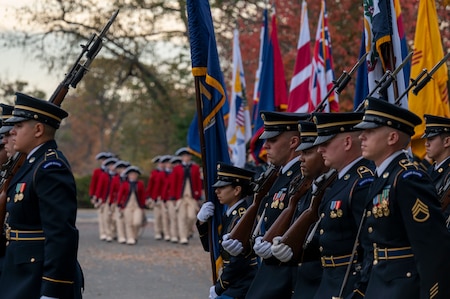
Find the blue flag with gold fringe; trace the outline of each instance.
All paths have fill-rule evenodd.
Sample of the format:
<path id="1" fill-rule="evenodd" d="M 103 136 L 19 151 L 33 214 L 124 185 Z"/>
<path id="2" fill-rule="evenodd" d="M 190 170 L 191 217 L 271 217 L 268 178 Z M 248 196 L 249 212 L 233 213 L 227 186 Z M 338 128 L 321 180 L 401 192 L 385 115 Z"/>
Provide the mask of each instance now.
<path id="1" fill-rule="evenodd" d="M 227 96 L 222 72 L 220 66 L 210 8 L 208 0 L 187 0 L 187 6 L 189 35 L 191 48 L 192 70 L 194 77 L 198 80 L 202 106 L 203 129 L 205 154 L 203 161 L 207 164 L 202 166 L 206 169 L 206 176 L 204 179 L 206 193 L 208 196 L 207 200 L 215 203 L 215 214 L 212 220 L 212 234 L 209 236 L 212 241 L 212 251 L 216 264 L 216 272 L 220 267 L 222 262 L 220 257 L 219 244 L 219 237 L 223 212 L 223 207 L 219 202 L 212 187 L 211 187 L 217 176 L 216 162 L 222 162 L 230 164 L 224 119 L 223 108 L 227 103 Z"/>

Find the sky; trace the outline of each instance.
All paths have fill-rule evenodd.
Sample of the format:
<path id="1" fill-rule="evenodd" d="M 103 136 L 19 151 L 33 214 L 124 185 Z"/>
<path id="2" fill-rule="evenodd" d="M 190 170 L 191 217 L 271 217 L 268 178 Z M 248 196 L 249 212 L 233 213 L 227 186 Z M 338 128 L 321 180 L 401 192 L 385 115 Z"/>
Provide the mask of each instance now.
<path id="1" fill-rule="evenodd" d="M 10 82 L 18 80 L 29 82 L 30 87 L 36 87 L 46 92 L 47 96 L 50 96 L 57 87 L 62 78 L 49 74 L 46 68 L 42 66 L 39 62 L 31 59 L 27 53 L 20 48 L 6 49 L 2 46 L 0 48 L 0 80 L 6 80 Z M 35 0 L 0 0 L 0 32 L 10 31 L 13 29 L 14 19 L 10 10 L 15 7 L 19 7 L 30 3 Z"/>

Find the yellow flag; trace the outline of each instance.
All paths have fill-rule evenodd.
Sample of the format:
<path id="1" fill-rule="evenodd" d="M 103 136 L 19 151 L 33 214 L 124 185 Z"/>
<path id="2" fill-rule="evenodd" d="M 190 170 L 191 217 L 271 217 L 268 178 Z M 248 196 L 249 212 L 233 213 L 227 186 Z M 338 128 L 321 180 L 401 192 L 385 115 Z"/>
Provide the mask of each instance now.
<path id="1" fill-rule="evenodd" d="M 416 78 L 425 67 L 429 72 L 444 56 L 435 4 L 435 0 L 420 0 L 418 14 L 414 43 L 414 53 L 412 61 L 411 73 L 410 78 Z M 423 115 L 429 114 L 446 117 L 450 116 L 447 87 L 448 75 L 447 66 L 445 62 L 434 74 L 432 80 L 419 92 L 417 96 L 410 92 L 408 96 L 409 104 L 409 110 L 413 112 L 422 118 L 423 123 L 415 128 L 415 134 L 412 139 L 412 151 L 418 157 L 423 159 L 426 153 L 424 144 L 425 140 L 420 138 L 424 134 L 425 126 Z"/>

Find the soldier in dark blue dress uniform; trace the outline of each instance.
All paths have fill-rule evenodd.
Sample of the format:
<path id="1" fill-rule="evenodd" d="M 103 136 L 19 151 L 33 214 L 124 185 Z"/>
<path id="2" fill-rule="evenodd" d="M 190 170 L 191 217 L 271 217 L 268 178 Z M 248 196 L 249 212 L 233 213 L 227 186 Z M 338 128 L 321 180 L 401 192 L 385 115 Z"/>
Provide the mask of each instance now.
<path id="1" fill-rule="evenodd" d="M 272 256 L 271 247 L 271 242 L 262 240 L 264 235 L 284 209 L 288 206 L 289 200 L 287 193 L 290 182 L 292 179 L 300 175 L 300 164 L 298 158 L 299 153 L 295 150 L 300 144 L 300 135 L 298 131 L 298 121 L 306 120 L 309 115 L 305 114 L 274 112 L 261 112 L 261 116 L 264 121 L 264 131 L 260 138 L 265 140 L 264 147 L 267 153 L 268 162 L 276 166 L 281 167 L 281 171 L 269 191 L 267 196 L 263 198 L 259 207 L 257 221 L 257 235 L 253 248 L 255 252 L 262 260 L 260 267 L 256 276 L 251 285 L 246 297 L 251 299 L 256 298 L 260 299 L 269 298 L 290 298 L 292 295 L 297 267 L 297 263 L 284 263 Z"/>
<path id="2" fill-rule="evenodd" d="M 329 188 L 323 196 L 319 209 L 320 220 L 318 229 L 320 235 L 319 240 L 323 272 L 321 284 L 314 298 L 319 299 L 329 298 L 340 295 L 344 297 L 351 295 L 354 289 L 354 285 L 361 279 L 355 262 L 362 260 L 364 253 L 359 247 L 357 257 L 351 260 L 355 241 L 363 212 L 367 194 L 370 184 L 373 180 L 373 164 L 361 156 L 360 142 L 358 138 L 359 132 L 352 127 L 362 120 L 362 113 L 313 113 L 313 119 L 317 126 L 318 136 L 314 142 L 322 156 L 326 165 L 338 171 L 337 179 Z M 345 274 L 350 263 L 352 268 L 347 278 Z M 344 291 L 340 294 L 342 286 Z"/>
<path id="3" fill-rule="evenodd" d="M 425 114 L 424 116 L 426 124 L 425 133 L 421 138 L 426 138 L 425 146 L 427 155 L 429 158 L 433 160 L 433 164 L 428 168 L 428 172 L 438 193 L 439 198 L 444 209 L 444 214 L 447 223 L 447 227 L 449 228 L 450 216 L 449 198 L 442 198 L 444 194 L 450 186 L 450 118 L 436 116 Z"/>
<path id="4" fill-rule="evenodd" d="M 254 176 L 254 172 L 222 163 L 217 163 L 217 180 L 213 186 L 218 199 L 220 203 L 226 205 L 227 209 L 222 218 L 222 229 L 220 233 L 220 240 L 223 235 L 229 233 L 244 214 L 249 205 L 253 193 L 251 183 Z M 210 289 L 210 294 L 209 298 L 220 298 L 225 299 L 240 298 L 244 298 L 257 270 L 257 264 L 256 255 L 252 253 L 246 255 L 242 254 L 235 256 L 231 255 L 220 246 L 220 252 L 223 262 L 223 267 L 220 272 L 220 276 L 215 284 Z M 209 201 L 203 204 L 197 216 L 198 220 L 196 224 L 198 229 L 203 247 L 207 252 L 209 250 L 208 227 L 207 220 L 214 215 L 214 204 Z"/>
<path id="5" fill-rule="evenodd" d="M 363 121 L 355 127 L 365 130 L 360 135 L 363 156 L 375 162 L 377 177 L 372 184 L 366 200 L 366 218 L 362 232 L 373 247 L 372 267 L 365 297 L 369 299 L 380 298 L 406 298 L 410 299 L 421 298 L 450 298 L 448 273 L 450 262 L 448 255 L 450 251 L 449 236 L 437 197 L 436 190 L 426 172 L 414 164 L 404 151 L 414 133 L 414 127 L 421 123 L 421 119 L 411 112 L 382 100 L 370 98 L 365 102 L 365 109 Z"/>
<path id="6" fill-rule="evenodd" d="M 311 205 L 313 195 L 317 190 L 319 182 L 324 180 L 335 171 L 324 164 L 321 154 L 317 152 L 317 146 L 314 146 L 314 142 L 317 136 L 317 130 L 316 126 L 313 122 L 299 121 L 299 129 L 301 137 L 301 144 L 297 149 L 300 153 L 301 172 L 304 177 L 313 180 L 312 186 L 308 192 L 299 200 L 295 214 L 292 223 L 294 223 Z M 320 258 L 319 241 L 319 235 L 314 223 L 312 223 L 306 240 L 295 240 L 296 245 L 300 248 L 304 248 L 298 261 L 297 275 L 293 294 L 292 298 L 299 299 L 309 299 L 313 298 L 320 284 L 322 276 L 322 267 Z M 290 261 L 294 255 L 292 248 L 287 244 L 278 242 L 285 236 L 274 238 L 274 243 L 272 246 L 272 254 L 281 261 L 286 262 Z M 289 236 L 289 238 L 295 238 L 298 234 Z"/>
<path id="7" fill-rule="evenodd" d="M 7 193 L 6 235 L 8 242 L 0 284 L 0 293 L 2 298 L 21 299 L 40 299 L 57 298 L 62 299 L 81 298 L 81 270 L 77 262 L 77 255 L 79 235 L 75 224 L 77 208 L 75 181 L 68 162 L 62 153 L 58 151 L 54 136 L 61 122 L 69 114 L 55 105 L 17 92 L 12 119 L 8 119 L 8 123 L 15 125 L 10 132 L 13 137 L 15 149 L 22 154 L 25 159 L 23 164 L 11 180 Z"/>

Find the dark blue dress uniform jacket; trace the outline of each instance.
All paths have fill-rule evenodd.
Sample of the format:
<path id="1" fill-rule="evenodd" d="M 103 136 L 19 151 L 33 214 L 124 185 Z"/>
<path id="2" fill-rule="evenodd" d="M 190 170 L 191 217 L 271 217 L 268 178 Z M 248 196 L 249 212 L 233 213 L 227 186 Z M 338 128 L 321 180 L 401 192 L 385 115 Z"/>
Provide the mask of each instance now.
<path id="1" fill-rule="evenodd" d="M 77 207 L 75 181 L 66 158 L 58 151 L 55 141 L 49 141 L 44 144 L 26 160 L 11 180 L 7 193 L 7 202 L 6 227 L 14 231 L 40 231 L 46 240 L 12 240 L 10 240 L 6 250 L 6 254 L 0 284 L 0 297 L 14 299 L 38 299 L 42 295 L 63 299 L 81 298 L 81 278 L 77 257 L 79 234 L 75 226 Z"/>
<path id="2" fill-rule="evenodd" d="M 313 298 L 320 284 L 322 275 L 322 267 L 320 262 L 319 239 L 319 233 L 317 229 L 311 241 L 304 250 L 297 269 L 296 280 L 294 288 L 294 293 L 292 297 L 294 299 L 309 299 Z M 310 206 L 312 197 L 312 190 L 310 189 L 300 200 L 298 203 L 297 210 L 294 216 L 293 222 Z M 303 244 L 299 244 L 299 246 L 303 246 Z"/>
<path id="3" fill-rule="evenodd" d="M 365 294 L 367 299 L 382 298 L 406 298 L 410 299 L 419 298 L 450 298 L 449 279 L 450 260 L 448 256 L 450 249 L 449 243 L 450 237 L 445 227 L 444 218 L 440 210 L 440 205 L 436 198 L 436 191 L 427 174 L 408 160 L 406 155 L 401 153 L 372 184 L 371 189 L 366 201 L 367 217 L 363 233 L 367 235 L 370 243 L 375 244 L 379 249 L 377 256 L 384 255 L 383 249 L 397 250 L 406 249 L 403 253 L 403 258 L 386 260 L 374 258 L 368 286 Z M 410 247 L 412 252 L 407 252 Z"/>
<path id="4" fill-rule="evenodd" d="M 363 212 L 369 187 L 373 179 L 373 163 L 365 159 L 362 159 L 357 162 L 340 178 L 334 182 L 324 195 L 319 208 L 320 221 L 319 230 L 320 237 L 319 240 L 322 258 L 350 256 L 352 252 L 359 224 L 363 216 Z M 348 265 L 344 264 L 336 267 L 324 267 L 320 286 L 314 298 L 319 299 L 330 298 L 339 294 Z M 360 279 L 359 272 L 352 270 L 343 293 L 344 297 L 352 293 L 354 286 Z M 362 258 L 360 253 L 358 259 Z"/>
<path id="5" fill-rule="evenodd" d="M 438 195 L 441 190 L 445 192 L 444 187 L 448 182 L 449 179 L 450 181 L 450 157 L 448 157 L 441 165 L 438 169 L 434 170 L 434 165 L 432 165 L 428 168 L 428 172 L 436 189 L 438 191 Z M 447 219 L 450 215 L 450 204 L 444 212 L 445 219 L 446 218 Z"/>
<path id="6" fill-rule="evenodd" d="M 268 259 L 264 259 L 261 264 L 246 297 L 248 299 L 270 299 L 275 298 L 280 299 L 287 298 L 291 298 L 295 282 L 297 268 L 297 264 L 287 263 L 283 263 L 274 257 Z M 265 215 L 262 223 L 261 236 L 267 231 L 284 209 L 288 206 L 289 200 L 287 194 L 289 185 L 291 180 L 300 174 L 300 162 L 296 161 L 285 173 L 280 173 L 271 188 L 266 197 L 264 197 L 259 208 L 258 215 L 261 215 L 265 208 Z"/>
<path id="7" fill-rule="evenodd" d="M 257 270 L 257 262 L 255 254 L 252 252 L 245 256 L 243 254 L 236 256 L 230 256 L 220 245 L 220 252 L 223 262 L 223 268 L 217 282 L 216 281 L 215 288 L 216 294 L 221 295 L 225 295 L 234 298 L 244 298 Z M 234 208 L 230 215 L 231 216 L 224 215 L 222 221 L 222 230 L 219 237 L 219 242 L 221 242 L 223 235 L 229 233 L 244 214 L 250 204 L 245 200 Z M 208 224 L 204 223 L 200 224 L 197 220 L 197 226 L 204 251 L 209 251 Z"/>

